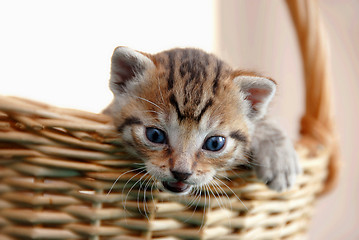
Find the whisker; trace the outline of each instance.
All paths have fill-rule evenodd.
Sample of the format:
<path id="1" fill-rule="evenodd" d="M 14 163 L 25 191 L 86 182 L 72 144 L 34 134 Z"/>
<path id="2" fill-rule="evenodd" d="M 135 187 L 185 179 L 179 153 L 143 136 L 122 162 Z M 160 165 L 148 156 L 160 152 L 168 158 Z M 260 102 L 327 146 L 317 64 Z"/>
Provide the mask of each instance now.
<path id="1" fill-rule="evenodd" d="M 151 110 L 137 110 L 133 112 L 140 113 L 152 113 L 161 114 L 157 111 Z"/>
<path id="2" fill-rule="evenodd" d="M 113 189 L 113 188 L 115 185 L 123 175 L 134 171 L 140 170 L 146 168 L 144 167 L 140 168 L 138 168 L 129 170 L 125 172 L 118 176 L 116 180 L 114 182 L 106 195 L 107 198 L 108 196 Z"/>
<path id="3" fill-rule="evenodd" d="M 207 193 L 208 192 L 204 191 L 205 199 L 203 211 L 202 216 L 202 222 L 200 227 L 198 231 L 199 231 L 203 228 L 205 223 L 204 222 L 206 213 L 207 203 Z M 204 190 L 206 190 L 205 188 Z"/>
<path id="4" fill-rule="evenodd" d="M 183 222 L 187 222 L 190 218 L 191 219 L 195 212 L 196 212 L 201 196 L 201 189 L 197 188 L 196 193 L 196 197 L 193 201 L 193 202 L 192 206 L 197 199 L 196 206 L 195 205 L 194 210 L 192 212 L 191 216 L 190 216 Z"/>
<path id="5" fill-rule="evenodd" d="M 221 209 L 226 209 L 226 207 L 223 202 L 220 196 L 219 200 L 220 198 L 220 202 L 217 200 L 218 203 Z M 231 225 L 230 216 L 228 212 L 225 214 L 227 214 L 227 218 L 230 225 L 230 229 L 231 227 Z M 213 187 L 218 195 L 219 195 L 219 194 L 215 185 L 211 182 L 210 183 Z M 232 209 L 232 205 L 230 200 L 227 195 L 227 199 L 229 200 L 231 211 Z M 212 189 L 211 191 L 214 196 L 215 196 L 213 193 Z M 222 205 L 220 204 L 221 201 Z M 214 198 L 218 199 L 216 197 Z"/>
<path id="6" fill-rule="evenodd" d="M 153 105 L 163 111 L 164 111 L 161 107 L 151 101 L 141 97 L 136 96 L 132 96 L 134 97 L 141 100 L 145 101 Z"/>
<path id="7" fill-rule="evenodd" d="M 244 155 L 245 159 L 244 160 L 248 165 L 257 166 L 261 166 L 270 167 L 268 166 L 264 166 L 262 162 L 257 160 L 253 155 L 251 152 L 245 152 Z"/>
<path id="8" fill-rule="evenodd" d="M 225 176 L 225 175 L 218 172 L 215 174 L 227 180 L 228 181 L 232 182 L 232 180 L 227 176 Z M 233 171 L 233 170 L 232 169 L 232 171 Z"/>
<path id="9" fill-rule="evenodd" d="M 212 208 L 211 203 L 211 197 L 210 186 L 209 188 L 208 184 L 205 185 L 206 191 L 208 194 L 208 199 L 209 201 L 208 204 L 210 210 Z"/>
<path id="10" fill-rule="evenodd" d="M 139 190 L 138 188 L 137 200 L 138 210 L 140 210 L 139 205 L 139 191 L 141 188 L 142 182 L 141 182 L 144 177 L 148 175 L 148 172 L 146 172 L 143 176 L 134 183 L 128 192 L 125 199 L 125 205 L 126 207 L 127 199 L 128 197 L 133 188 L 138 184 L 136 183 L 140 183 Z M 141 214 L 141 211 L 140 212 Z"/>
<path id="11" fill-rule="evenodd" d="M 140 181 L 138 180 L 137 180 L 128 191 L 126 197 L 125 196 L 125 201 L 123 205 L 125 211 L 127 211 L 126 206 L 127 199 L 129 194 L 132 190 L 135 185 L 138 185 L 136 184 Z M 122 194 L 124 194 L 124 189 L 125 191 L 126 186 L 133 178 L 142 173 L 147 170 L 145 169 L 143 169 L 143 170 L 139 172 L 130 178 L 125 184 L 122 191 Z M 145 176 L 147 174 L 146 172 Z M 143 176 L 140 178 L 141 179 Z"/>
<path id="12" fill-rule="evenodd" d="M 241 175 L 240 171 L 239 173 L 237 172 L 233 169 L 230 170 L 233 175 L 237 178 L 239 178 L 245 181 L 245 179 L 243 175 Z M 245 165 L 247 166 L 245 167 L 247 167 L 250 168 L 248 167 L 252 168 L 252 166 Z M 230 182 L 233 182 L 231 179 Z M 250 170 L 252 169 L 247 169 Z"/>
<path id="13" fill-rule="evenodd" d="M 212 194 L 215 198 L 221 209 L 222 207 L 225 208 L 225 204 L 223 202 L 219 192 L 218 191 L 213 183 L 213 182 L 208 183 L 212 185 L 211 186 L 215 189 L 214 190 L 216 193 L 218 197 L 216 197 L 216 196 L 211 188 L 210 189 L 210 190 Z"/>
<path id="14" fill-rule="evenodd" d="M 149 172 L 146 173 L 146 174 L 141 177 L 138 181 L 140 181 L 140 183 L 137 193 L 137 207 L 139 211 L 139 212 L 142 216 L 142 212 L 140 206 L 140 197 L 139 195 L 143 185 L 147 182 L 146 181 L 142 181 L 142 177 L 143 178 L 149 174 Z M 142 203 L 145 204 L 145 202 Z M 145 211 L 144 214 L 146 214 Z"/>
<path id="15" fill-rule="evenodd" d="M 191 193 L 191 197 L 193 197 L 191 201 L 189 203 L 188 201 L 187 207 L 188 209 L 191 208 L 194 203 L 195 200 L 198 199 L 198 193 L 199 189 L 197 188 L 195 189 L 193 189 Z"/>
<path id="16" fill-rule="evenodd" d="M 217 182 L 213 181 L 211 182 L 215 185 L 213 186 L 218 186 L 215 188 L 220 190 L 219 191 L 224 195 L 225 195 L 228 200 L 230 207 L 231 212 L 232 210 L 232 205 L 231 200 L 227 193 L 226 192 Z"/>
<path id="17" fill-rule="evenodd" d="M 163 96 L 160 86 L 159 78 L 158 80 L 157 78 L 158 82 L 157 80 L 158 86 L 158 88 L 162 102 L 162 105 L 165 106 L 165 102 Z"/>
<path id="18" fill-rule="evenodd" d="M 145 186 L 143 195 L 144 205 L 144 212 L 147 219 L 149 220 L 149 216 L 148 216 L 147 212 L 150 212 L 150 210 L 148 206 L 147 207 L 147 203 L 146 192 L 148 187 L 150 183 L 153 178 L 153 176 L 151 176 L 147 181 L 146 185 Z"/>
<path id="19" fill-rule="evenodd" d="M 153 177 L 153 182 L 151 188 L 151 194 L 152 202 L 155 203 L 155 201 L 153 195 L 153 188 L 156 184 L 156 180 L 157 181 L 155 177 Z"/>
<path id="20" fill-rule="evenodd" d="M 142 170 L 133 176 L 127 181 L 123 187 L 122 192 L 121 194 L 124 195 L 124 192 L 128 183 L 135 177 L 145 171 L 147 170 L 145 169 Z M 125 211 L 125 220 L 127 224 L 127 218 L 126 214 L 127 212 L 126 203 L 124 203 L 126 204 L 122 203 L 124 211 Z M 132 189 L 133 187 L 132 185 L 132 187 L 128 192 L 126 196 L 125 200 L 127 200 L 128 195 Z M 134 183 L 137 184 L 137 183 L 138 182 Z"/>
<path id="21" fill-rule="evenodd" d="M 145 167 L 144 163 L 130 163 L 136 165 L 141 165 Z"/>
<path id="22" fill-rule="evenodd" d="M 248 209 L 242 201 L 232 189 L 225 183 L 218 178 L 216 177 L 214 178 L 220 182 L 230 190 L 239 201 L 240 201 L 247 211 L 248 211 Z"/>
<path id="23" fill-rule="evenodd" d="M 248 160 L 247 163 L 248 165 L 253 166 L 258 166 L 267 167 L 271 167 L 255 160 Z"/>

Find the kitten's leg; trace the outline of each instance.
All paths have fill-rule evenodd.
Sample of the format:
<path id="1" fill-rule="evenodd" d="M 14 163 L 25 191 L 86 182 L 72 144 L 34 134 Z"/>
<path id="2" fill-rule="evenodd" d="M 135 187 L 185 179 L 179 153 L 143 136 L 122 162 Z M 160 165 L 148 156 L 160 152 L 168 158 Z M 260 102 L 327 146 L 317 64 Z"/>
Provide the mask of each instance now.
<path id="1" fill-rule="evenodd" d="M 279 192 L 291 187 L 295 183 L 296 175 L 300 173 L 301 171 L 296 153 L 291 142 L 281 129 L 271 121 L 263 119 L 256 124 L 256 128 L 253 136 L 251 149 L 253 154 L 253 163 L 258 178 L 264 181 L 270 188 Z"/>

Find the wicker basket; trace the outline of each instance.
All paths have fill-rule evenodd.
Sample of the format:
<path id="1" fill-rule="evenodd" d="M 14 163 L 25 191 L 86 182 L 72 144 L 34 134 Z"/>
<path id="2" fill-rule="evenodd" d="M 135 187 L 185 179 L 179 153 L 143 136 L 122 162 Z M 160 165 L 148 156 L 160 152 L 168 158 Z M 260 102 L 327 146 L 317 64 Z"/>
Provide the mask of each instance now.
<path id="1" fill-rule="evenodd" d="M 306 112 L 302 120 L 302 134 L 296 148 L 304 171 L 299 177 L 294 188 L 284 193 L 273 192 L 256 179 L 252 171 L 248 169 L 237 169 L 227 173 L 227 177 L 219 179 L 212 189 L 207 189 L 211 194 L 199 193 L 195 196 L 176 196 L 156 190 L 150 178 L 142 172 L 138 160 L 129 158 L 116 140 L 116 132 L 113 128 L 108 117 L 98 114 L 59 108 L 36 102 L 13 97 L 0 97 L 0 239 L 169 239 L 295 239 L 304 237 L 313 211 L 313 207 L 316 197 L 335 180 L 337 147 L 332 129 L 327 79 L 327 58 L 318 16 L 316 2 L 308 1 L 287 1 L 298 33 L 303 58 L 307 92 L 306 103 Z"/>

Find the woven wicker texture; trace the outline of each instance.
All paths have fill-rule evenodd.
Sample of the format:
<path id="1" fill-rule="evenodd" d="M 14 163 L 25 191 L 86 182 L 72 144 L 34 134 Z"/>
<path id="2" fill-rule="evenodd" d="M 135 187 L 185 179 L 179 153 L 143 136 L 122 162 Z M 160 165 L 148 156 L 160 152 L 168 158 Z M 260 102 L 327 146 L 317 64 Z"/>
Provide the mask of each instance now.
<path id="1" fill-rule="evenodd" d="M 238 169 L 227 172 L 211 186 L 192 196 L 178 196 L 158 191 L 152 179 L 145 172 L 140 161 L 131 158 L 123 152 L 123 147 L 116 141 L 116 132 L 111 123 L 109 118 L 103 115 L 75 110 L 63 109 L 24 99 L 0 96 L 0 239 L 147 239 L 300 239 L 305 235 L 317 195 L 325 188 L 328 175 L 335 176 L 333 165 L 334 138 L 330 131 L 332 124 L 327 111 L 323 114 L 325 122 L 315 114 L 307 114 L 302 123 L 302 137 L 296 146 L 303 170 L 293 189 L 284 193 L 277 193 L 270 190 L 255 178 L 253 171 L 249 169 Z M 300 13 L 297 1 L 288 1 L 288 5 L 295 19 L 308 16 Z M 321 130 L 308 127 L 313 121 Z M 329 104 L 329 101 L 321 101 L 320 105 Z M 318 81 L 327 81 L 325 76 Z M 310 1 L 300 1 L 306 5 Z M 320 137 L 312 132 L 320 132 Z M 313 67 L 310 72 L 318 71 Z M 325 87 L 320 91 L 327 91 Z"/>
<path id="2" fill-rule="evenodd" d="M 297 184 L 291 191 L 279 194 L 270 190 L 256 179 L 250 170 L 239 170 L 228 172 L 227 177 L 219 180 L 209 191 L 212 195 L 204 194 L 195 196 L 181 197 L 157 191 L 147 176 L 142 173 L 139 160 L 128 158 L 116 144 L 116 132 L 105 116 L 84 112 L 56 108 L 13 97 L 0 97 L 0 104 L 0 154 L 1 158 L 0 179 L 0 221 L 1 237 L 40 239 L 115 239 L 141 239 L 166 237 L 165 239 L 225 239 L 237 239 L 239 233 L 242 239 L 276 238 L 303 234 L 311 215 L 315 194 L 321 191 L 327 173 L 328 152 L 323 148 L 312 153 L 307 152 L 305 147 L 298 146 L 298 152 L 301 156 L 304 173 L 298 180 Z"/>

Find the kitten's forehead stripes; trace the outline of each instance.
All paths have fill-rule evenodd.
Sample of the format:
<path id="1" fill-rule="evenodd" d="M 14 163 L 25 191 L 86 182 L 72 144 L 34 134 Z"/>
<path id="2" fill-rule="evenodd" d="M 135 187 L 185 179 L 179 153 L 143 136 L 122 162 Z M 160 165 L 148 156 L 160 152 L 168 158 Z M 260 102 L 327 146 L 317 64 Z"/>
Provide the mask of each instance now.
<path id="1" fill-rule="evenodd" d="M 119 127 L 118 125 L 117 131 L 122 132 L 123 130 L 126 126 L 135 125 L 143 125 L 143 123 L 139 118 L 132 116 L 131 117 L 127 117 L 124 121 Z"/>
<path id="2" fill-rule="evenodd" d="M 168 57 L 168 66 L 169 70 L 168 81 L 168 90 L 172 89 L 174 85 L 174 80 L 176 69 L 183 78 L 188 75 L 187 84 L 194 80 L 196 80 L 197 83 L 200 82 L 201 78 L 206 79 L 208 75 L 207 70 L 210 63 L 210 57 L 211 55 L 204 52 L 200 50 L 194 49 L 173 49 L 165 52 Z M 177 64 L 176 61 L 177 57 L 181 60 L 181 64 Z"/>
<path id="3" fill-rule="evenodd" d="M 168 90 L 171 90 L 173 87 L 174 83 L 174 79 L 175 63 L 175 58 L 174 60 L 176 53 L 177 52 L 170 51 L 168 52 L 169 64 L 169 68 L 168 85 Z"/>
<path id="4" fill-rule="evenodd" d="M 214 79 L 212 89 L 213 95 L 216 95 L 218 87 L 218 84 L 222 69 L 223 63 L 221 60 L 217 60 L 216 71 L 216 75 Z"/>
<path id="5" fill-rule="evenodd" d="M 195 119 L 197 122 L 200 122 L 201 119 L 204 114 L 208 108 L 212 106 L 213 105 L 213 101 L 214 100 L 210 99 L 206 102 L 206 104 L 202 109 L 200 113 Z"/>
<path id="6" fill-rule="evenodd" d="M 180 122 L 185 119 L 185 117 L 181 112 L 179 108 L 179 107 L 178 103 L 174 94 L 171 94 L 169 99 L 171 104 L 175 109 L 179 120 Z"/>
<path id="7" fill-rule="evenodd" d="M 181 75 L 182 78 L 186 76 L 186 74 L 190 74 L 187 80 L 189 82 L 193 80 L 199 81 L 201 77 L 205 79 L 207 78 L 207 67 L 209 63 L 208 56 L 207 54 L 200 53 L 196 51 L 190 51 L 191 54 L 188 54 L 189 50 L 185 51 L 183 51 L 182 56 L 182 62 L 180 66 L 179 67 L 179 71 Z"/>
<path id="8" fill-rule="evenodd" d="M 170 102 L 173 107 L 175 108 L 179 121 L 181 122 L 185 119 L 192 119 L 196 121 L 196 122 L 200 122 L 201 119 L 207 109 L 213 105 L 213 100 L 211 99 L 208 100 L 205 105 L 201 110 L 199 115 L 197 116 L 191 116 L 190 114 L 182 113 L 179 107 L 178 103 L 174 94 L 171 94 L 170 98 Z"/>
<path id="9" fill-rule="evenodd" d="M 167 78 L 168 90 L 171 92 L 174 88 L 176 84 L 182 84 L 182 98 L 176 98 L 173 92 L 170 94 L 169 99 L 170 104 L 175 108 L 179 121 L 183 121 L 185 119 L 192 119 L 199 122 L 206 111 L 208 109 L 213 105 L 213 100 L 211 96 L 204 97 L 204 84 L 210 83 L 214 95 L 216 94 L 221 76 L 223 62 L 210 54 L 196 49 L 173 49 L 165 52 L 168 61 L 166 65 L 169 72 Z M 202 109 L 195 110 L 193 107 L 199 107 L 202 106 Z M 197 116 L 193 113 L 200 112 Z M 207 79 L 210 75 L 212 79 Z M 181 99 L 181 103 L 177 101 Z M 179 81 L 182 83 L 177 83 Z"/>
<path id="10" fill-rule="evenodd" d="M 203 93 L 203 84 L 206 80 L 208 75 L 207 71 L 209 62 L 208 55 L 198 51 L 190 51 L 188 50 L 183 52 L 183 61 L 179 67 L 179 71 L 182 78 L 186 79 L 183 90 L 184 92 L 184 100 L 183 104 L 186 105 L 189 103 L 189 98 L 193 98 L 194 104 L 198 106 L 201 101 Z M 198 88 L 195 86 L 199 86 L 197 91 L 194 89 Z"/>

